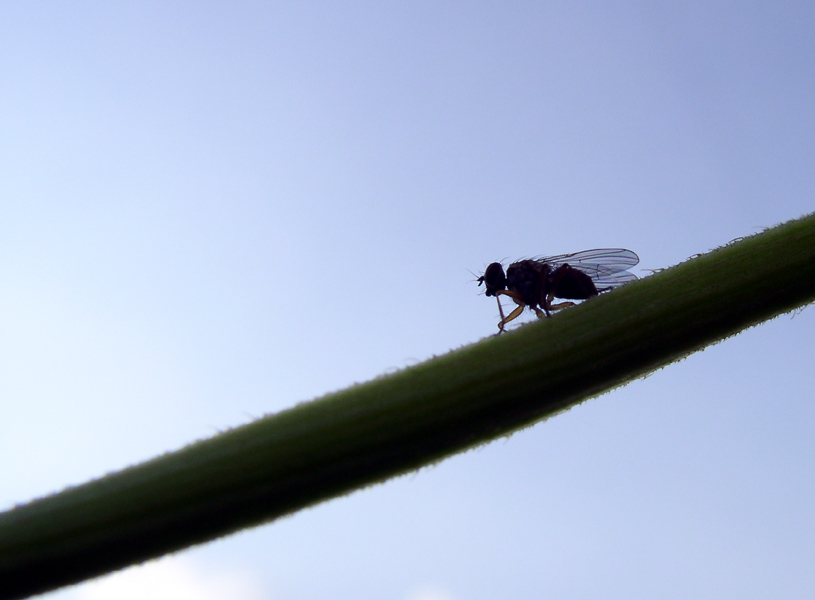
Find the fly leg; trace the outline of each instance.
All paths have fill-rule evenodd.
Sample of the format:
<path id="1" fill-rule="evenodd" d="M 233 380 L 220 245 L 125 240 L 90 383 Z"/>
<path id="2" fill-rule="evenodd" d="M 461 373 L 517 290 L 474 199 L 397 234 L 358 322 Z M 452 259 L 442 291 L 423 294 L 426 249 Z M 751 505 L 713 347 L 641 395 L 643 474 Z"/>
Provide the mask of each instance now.
<path id="1" fill-rule="evenodd" d="M 575 305 L 573 302 L 561 302 L 557 304 L 552 304 L 552 300 L 554 299 L 554 294 L 550 293 L 545 300 L 543 308 L 547 316 L 550 316 L 550 311 L 558 310 Z"/>
<path id="2" fill-rule="evenodd" d="M 498 290 L 495 295 L 498 302 L 499 312 L 501 316 L 501 320 L 498 325 L 499 330 L 499 334 L 505 331 L 504 326 L 511 321 L 518 317 L 522 313 L 524 306 L 521 295 L 518 292 L 505 290 Z M 505 317 L 502 308 L 498 295 L 507 295 L 518 305 L 510 314 Z"/>

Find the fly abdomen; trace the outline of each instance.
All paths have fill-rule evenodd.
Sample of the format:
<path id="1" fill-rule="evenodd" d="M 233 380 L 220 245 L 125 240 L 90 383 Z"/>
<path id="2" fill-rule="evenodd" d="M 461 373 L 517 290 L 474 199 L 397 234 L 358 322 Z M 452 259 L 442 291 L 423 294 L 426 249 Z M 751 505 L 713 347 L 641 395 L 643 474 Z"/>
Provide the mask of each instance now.
<path id="1" fill-rule="evenodd" d="M 549 276 L 549 283 L 548 287 L 549 291 L 553 291 L 555 296 L 566 299 L 586 299 L 598 295 L 598 291 L 590 276 L 580 270 L 573 268 L 569 265 L 565 264 L 552 271 Z"/>

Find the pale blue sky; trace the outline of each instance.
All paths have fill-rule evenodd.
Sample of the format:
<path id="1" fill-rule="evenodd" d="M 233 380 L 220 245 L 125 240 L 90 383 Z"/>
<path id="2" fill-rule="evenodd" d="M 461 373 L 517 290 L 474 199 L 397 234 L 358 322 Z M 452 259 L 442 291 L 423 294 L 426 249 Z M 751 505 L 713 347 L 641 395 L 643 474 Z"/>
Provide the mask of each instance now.
<path id="1" fill-rule="evenodd" d="M 640 275 L 813 210 L 815 186 L 815 7 L 803 2 L 572 3 L 179 2 L 11 2 L 0 4 L 0 455 L 0 503 L 5 507 L 75 484 L 302 401 L 478 340 L 496 331 L 497 309 L 472 280 L 490 261 L 608 246 L 629 247 L 641 256 Z M 241 598 L 460 600 L 545 597 L 585 599 L 802 597 L 815 589 L 815 418 L 813 364 L 815 317 L 810 309 L 774 321 L 516 435 L 413 474 L 179 555 L 178 579 L 200 583 L 186 598 L 216 598 L 218 576 Z M 94 586 L 80 586 L 48 598 L 89 600 Z"/>

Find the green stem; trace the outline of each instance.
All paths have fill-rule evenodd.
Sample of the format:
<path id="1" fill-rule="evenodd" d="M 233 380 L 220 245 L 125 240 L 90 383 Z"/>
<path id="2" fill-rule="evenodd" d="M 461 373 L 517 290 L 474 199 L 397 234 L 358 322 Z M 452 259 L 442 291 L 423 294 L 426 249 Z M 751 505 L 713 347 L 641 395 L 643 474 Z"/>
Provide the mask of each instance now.
<path id="1" fill-rule="evenodd" d="M 810 302 L 815 298 L 815 215 L 810 215 L 716 250 L 566 310 L 552 317 L 479 342 L 404 370 L 295 407 L 138 465 L 0 514 L 0 598 L 20 598 L 81 580 L 271 520 L 302 508 L 425 465 L 516 430 L 650 372 L 757 323 Z"/>

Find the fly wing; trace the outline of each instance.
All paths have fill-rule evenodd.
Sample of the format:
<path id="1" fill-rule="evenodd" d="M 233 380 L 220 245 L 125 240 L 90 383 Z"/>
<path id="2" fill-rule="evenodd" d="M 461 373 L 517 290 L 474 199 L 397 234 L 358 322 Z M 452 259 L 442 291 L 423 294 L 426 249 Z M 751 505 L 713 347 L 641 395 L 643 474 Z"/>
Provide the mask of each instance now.
<path id="1" fill-rule="evenodd" d="M 581 252 L 545 257 L 535 257 L 536 260 L 555 265 L 568 264 L 574 266 L 591 265 L 604 267 L 610 272 L 623 271 L 639 264 L 639 258 L 637 254 L 630 250 L 620 248 L 589 249 Z"/>
<path id="2" fill-rule="evenodd" d="M 589 275 L 598 287 L 598 289 L 615 287 L 636 279 L 635 275 L 626 270 L 639 263 L 639 257 L 632 251 L 620 248 L 604 248 L 587 250 L 575 253 L 544 257 L 538 257 L 534 259 L 555 266 L 567 264 Z"/>
<path id="3" fill-rule="evenodd" d="M 619 271 L 611 273 L 604 273 L 601 268 L 595 273 L 581 267 L 581 269 L 589 275 L 595 283 L 596 287 L 601 291 L 604 289 L 616 287 L 637 279 L 637 276 L 627 271 Z"/>

